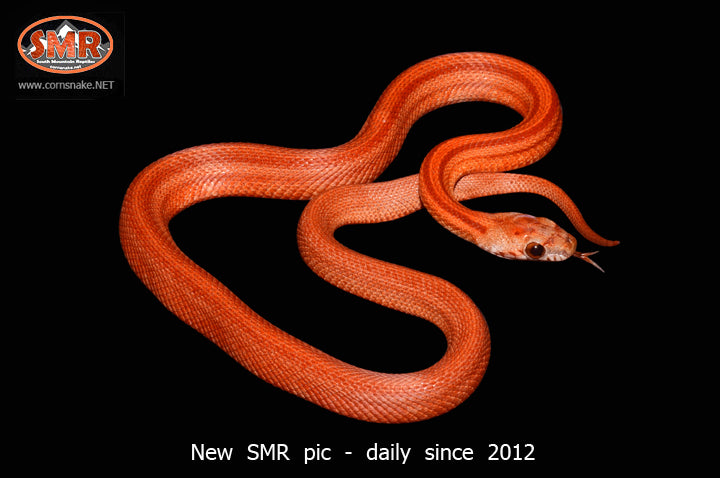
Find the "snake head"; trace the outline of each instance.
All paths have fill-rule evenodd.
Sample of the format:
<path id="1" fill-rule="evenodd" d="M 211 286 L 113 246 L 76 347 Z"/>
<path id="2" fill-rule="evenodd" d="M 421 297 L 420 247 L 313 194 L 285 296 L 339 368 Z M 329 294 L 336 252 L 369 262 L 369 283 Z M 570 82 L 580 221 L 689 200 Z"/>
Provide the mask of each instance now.
<path id="1" fill-rule="evenodd" d="M 492 254 L 509 259 L 541 261 L 561 261 L 576 255 L 576 248 L 577 242 L 575 238 L 549 219 L 525 214 L 511 212 L 492 214 L 497 226 L 491 230 L 479 240 L 478 245 Z"/>

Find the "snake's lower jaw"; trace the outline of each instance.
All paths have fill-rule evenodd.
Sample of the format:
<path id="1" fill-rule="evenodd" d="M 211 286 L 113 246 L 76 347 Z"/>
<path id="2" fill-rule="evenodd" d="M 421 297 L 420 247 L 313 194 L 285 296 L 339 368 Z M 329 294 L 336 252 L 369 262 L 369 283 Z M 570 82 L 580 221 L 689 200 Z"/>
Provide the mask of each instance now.
<path id="1" fill-rule="evenodd" d="M 600 251 L 595 251 L 586 253 L 582 253 L 577 251 L 572 255 L 575 257 L 579 258 L 584 261 L 592 265 L 598 269 L 602 272 L 605 272 L 597 263 L 588 257 L 595 254 Z"/>

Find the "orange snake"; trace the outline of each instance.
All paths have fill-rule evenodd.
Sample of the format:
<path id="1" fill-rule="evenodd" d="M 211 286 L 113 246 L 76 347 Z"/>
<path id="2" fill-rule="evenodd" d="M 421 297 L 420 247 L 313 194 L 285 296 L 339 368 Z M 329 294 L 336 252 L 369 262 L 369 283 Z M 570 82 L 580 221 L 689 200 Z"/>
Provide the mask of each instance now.
<path id="1" fill-rule="evenodd" d="M 509 57 L 485 53 L 457 53 L 432 58 L 407 69 L 388 86 L 354 139 L 340 146 L 323 149 L 293 149 L 249 143 L 220 143 L 189 148 L 166 156 L 144 169 L 129 186 L 121 210 L 119 231 L 122 247 L 133 271 L 170 311 L 212 341 L 255 375 L 269 383 L 337 413 L 362 420 L 377 422 L 412 422 L 443 414 L 463 402 L 476 389 L 486 370 L 490 349 L 489 331 L 483 316 L 469 297 L 453 285 L 437 277 L 365 256 L 339 244 L 332 235 L 342 225 L 390 221 L 425 207 L 436 220 L 457 235 L 500 257 L 555 261 L 575 256 L 592 263 L 587 254 L 576 252 L 576 240 L 550 220 L 517 213 L 483 213 L 468 209 L 457 201 L 476 197 L 516 192 L 533 192 L 549 198 L 564 211 L 578 231 L 589 240 L 605 247 L 616 244 L 595 234 L 586 224 L 575 205 L 560 188 L 538 177 L 506 173 L 539 160 L 553 147 L 561 130 L 561 109 L 555 90 L 546 78 L 533 67 Z M 225 195 L 310 200 L 298 225 L 298 244 L 304 260 L 321 277 L 340 288 L 384 306 L 427 319 L 443 330 L 447 341 L 447 352 L 437 363 L 424 370 L 401 374 L 379 373 L 349 365 L 288 334 L 263 319 L 218 280 L 184 255 L 171 238 L 168 223 L 176 214 L 198 202 Z M 451 138 L 435 147 L 424 160 L 419 174 L 387 182 L 373 182 L 396 156 L 410 127 L 421 116 L 439 107 L 465 101 L 483 101 L 503 104 L 522 114 L 523 120 L 508 131 Z"/>

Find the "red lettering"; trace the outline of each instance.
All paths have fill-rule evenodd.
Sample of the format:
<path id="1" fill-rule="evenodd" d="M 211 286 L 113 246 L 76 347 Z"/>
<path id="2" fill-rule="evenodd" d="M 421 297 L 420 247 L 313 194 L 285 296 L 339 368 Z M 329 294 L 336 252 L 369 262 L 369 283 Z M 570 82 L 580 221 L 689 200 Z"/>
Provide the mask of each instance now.
<path id="1" fill-rule="evenodd" d="M 54 58 L 56 51 L 60 58 L 75 58 L 75 31 L 68 31 L 62 42 L 60 42 L 55 31 L 51 30 L 46 31 L 47 47 L 47 58 Z"/>
<path id="2" fill-rule="evenodd" d="M 42 30 L 38 30 L 33 32 L 30 39 L 32 43 L 35 48 L 35 50 L 31 52 L 31 56 L 34 60 L 40 57 L 45 53 L 45 48 L 43 44 L 40 40 L 43 36 Z"/>
<path id="3" fill-rule="evenodd" d="M 90 55 L 94 58 L 98 58 L 101 56 L 98 51 L 101 39 L 100 34 L 94 31 L 79 31 L 79 58 L 85 58 L 87 49 L 91 50 L 90 51 Z"/>

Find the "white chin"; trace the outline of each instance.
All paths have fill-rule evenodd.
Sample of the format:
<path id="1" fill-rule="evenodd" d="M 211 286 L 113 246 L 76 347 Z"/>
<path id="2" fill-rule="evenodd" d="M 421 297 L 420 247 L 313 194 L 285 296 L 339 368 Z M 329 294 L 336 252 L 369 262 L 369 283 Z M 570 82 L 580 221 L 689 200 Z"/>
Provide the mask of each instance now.
<path id="1" fill-rule="evenodd" d="M 565 260 L 567 257 L 557 254 L 548 254 L 545 260 L 552 262 L 556 262 Z"/>

